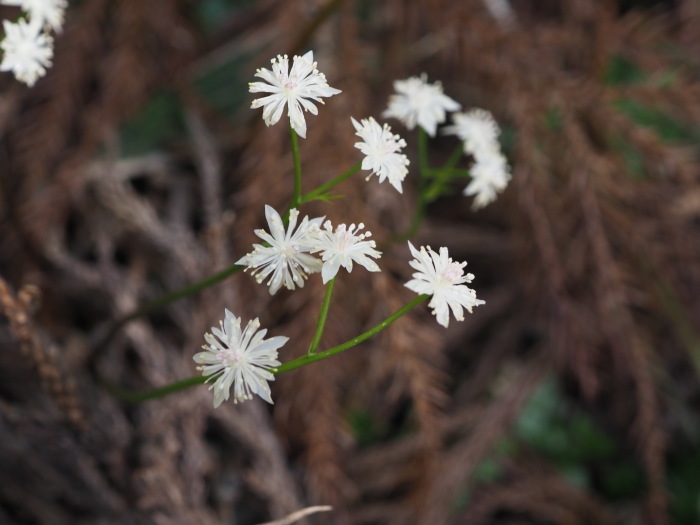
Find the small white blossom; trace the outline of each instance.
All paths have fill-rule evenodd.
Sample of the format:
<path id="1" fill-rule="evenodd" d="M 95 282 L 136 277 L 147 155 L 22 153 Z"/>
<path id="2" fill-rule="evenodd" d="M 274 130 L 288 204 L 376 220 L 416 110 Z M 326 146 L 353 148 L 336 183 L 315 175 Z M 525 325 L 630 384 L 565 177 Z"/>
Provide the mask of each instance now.
<path id="1" fill-rule="evenodd" d="M 265 340 L 267 329 L 259 330 L 260 324 L 257 318 L 248 322 L 244 330 L 241 330 L 241 320 L 226 309 L 224 322 L 220 322 L 220 328 L 211 327 L 212 333 L 205 333 L 206 344 L 201 347 L 206 351 L 195 354 L 194 361 L 202 366 L 197 367 L 207 379 L 207 383 L 213 378 L 214 382 L 210 387 L 214 394 L 214 408 L 218 407 L 223 401 L 229 399 L 232 385 L 234 403 L 252 399 L 252 394 L 256 394 L 269 403 L 273 403 L 268 382 L 274 380 L 273 370 L 282 363 L 277 360 L 278 354 L 277 350 L 288 341 L 288 337 L 278 336 Z"/>
<path id="2" fill-rule="evenodd" d="M 312 253 L 321 252 L 323 262 L 322 275 L 324 285 L 336 276 L 341 265 L 350 273 L 354 262 L 363 266 L 369 271 L 376 272 L 381 270 L 370 257 L 379 258 L 382 254 L 375 249 L 376 245 L 373 240 L 369 241 L 364 240 L 371 236 L 371 232 L 359 233 L 364 227 L 364 223 L 359 225 L 351 224 L 349 228 L 344 224 L 340 224 L 334 232 L 330 221 L 325 221 L 324 228 L 317 233 L 317 241 L 312 249 Z"/>
<path id="3" fill-rule="evenodd" d="M 378 175 L 380 183 L 387 179 L 392 186 L 402 193 L 402 182 L 408 172 L 409 161 L 406 155 L 399 152 L 407 144 L 398 134 L 392 134 L 390 125 L 380 126 L 374 118 L 362 119 L 360 124 L 351 116 L 352 123 L 356 130 L 356 135 L 362 138 L 365 142 L 358 142 L 353 145 L 364 154 L 365 158 L 362 163 L 362 169 L 373 171 L 367 179 L 373 174 Z"/>
<path id="4" fill-rule="evenodd" d="M 475 199 L 473 205 L 474 209 L 482 208 L 495 200 L 498 194 L 502 192 L 506 187 L 511 178 L 509 167 L 507 161 L 500 151 L 492 150 L 482 150 L 478 156 L 475 156 L 475 162 L 470 170 L 471 180 L 467 187 L 464 189 L 463 194 L 467 196 L 475 195 Z"/>
<path id="5" fill-rule="evenodd" d="M 309 274 L 321 271 L 322 263 L 318 258 L 309 255 L 311 244 L 315 239 L 315 233 L 319 230 L 324 217 L 310 219 L 306 215 L 295 232 L 299 213 L 296 209 L 290 210 L 288 227 L 285 232 L 283 221 L 279 215 L 272 207 L 265 205 L 265 213 L 270 232 L 260 229 L 256 230 L 255 234 L 270 245 L 254 244 L 252 251 L 235 263 L 253 269 L 251 274 L 256 276 L 256 281 L 260 283 L 269 276 L 270 294 L 275 294 L 281 286 L 294 291 L 295 286 L 304 287 L 304 281 Z"/>
<path id="6" fill-rule="evenodd" d="M 310 51 L 303 56 L 293 56 L 293 64 L 290 72 L 288 56 L 279 55 L 272 60 L 272 71 L 264 68 L 256 70 L 255 76 L 262 78 L 266 82 L 255 82 L 249 83 L 249 92 L 254 93 L 263 92 L 272 94 L 256 99 L 252 103 L 251 108 L 263 107 L 263 118 L 267 126 L 273 125 L 279 121 L 285 107 L 288 106 L 288 114 L 291 126 L 298 135 L 305 138 L 307 128 L 302 108 L 315 115 L 319 112 L 311 100 L 323 104 L 321 97 L 329 97 L 337 94 L 342 91 L 328 86 L 325 76 L 316 69 L 317 64 L 313 59 L 313 52 Z"/>
<path id="7" fill-rule="evenodd" d="M 455 113 L 451 115 L 454 125 L 445 127 L 444 134 L 456 135 L 464 144 L 464 148 L 465 152 L 478 156 L 481 152 L 491 149 L 499 149 L 498 138 L 500 131 L 499 127 L 490 112 L 482 109 L 475 108 L 465 112 Z"/>
<path id="8" fill-rule="evenodd" d="M 391 95 L 388 108 L 383 112 L 382 116 L 396 118 L 404 123 L 409 130 L 413 129 L 417 124 L 427 132 L 431 137 L 435 136 L 437 125 L 445 121 L 447 111 L 455 111 L 461 108 L 459 103 L 444 94 L 442 85 L 438 82 L 431 84 L 427 84 L 427 78 L 425 74 L 420 77 L 411 77 L 405 80 L 398 80 L 394 82 L 395 94 Z"/>
<path id="9" fill-rule="evenodd" d="M 485 206 L 495 200 L 498 194 L 505 189 L 511 177 L 507 161 L 502 154 L 498 140 L 500 129 L 490 112 L 476 108 L 463 113 L 456 113 L 452 115 L 454 125 L 445 128 L 445 133 L 457 135 L 463 142 L 465 152 L 471 154 L 475 161 L 470 171 L 472 179 L 463 192 L 467 196 L 475 196 L 473 207 L 477 209 Z"/>
<path id="10" fill-rule="evenodd" d="M 30 21 L 35 22 L 41 27 L 48 26 L 57 32 L 61 31 L 64 20 L 64 13 L 67 6 L 67 0 L 0 0 L 0 4 L 11 6 L 18 6 L 29 15 Z"/>
<path id="11" fill-rule="evenodd" d="M 21 18 L 17 23 L 3 21 L 5 36 L 0 46 L 4 54 L 0 67 L 0 71 L 12 71 L 17 80 L 25 83 L 31 87 L 41 77 L 45 75 L 47 67 L 51 67 L 53 54 L 53 39 L 42 31 L 41 27 L 36 21 L 28 22 Z"/>
<path id="12" fill-rule="evenodd" d="M 476 292 L 468 287 L 465 283 L 470 283 L 475 276 L 470 273 L 464 275 L 463 270 L 467 263 L 454 262 L 448 255 L 448 250 L 444 247 L 440 248 L 439 254 L 435 252 L 429 247 L 421 247 L 420 251 L 415 249 L 412 244 L 408 242 L 409 247 L 414 259 L 408 264 L 418 272 L 413 274 L 413 279 L 406 283 L 406 287 L 418 294 L 432 295 L 429 305 L 439 324 L 448 328 L 450 308 L 457 321 L 464 321 L 463 308 L 472 313 L 473 307 L 481 305 L 485 302 L 476 298 Z"/>

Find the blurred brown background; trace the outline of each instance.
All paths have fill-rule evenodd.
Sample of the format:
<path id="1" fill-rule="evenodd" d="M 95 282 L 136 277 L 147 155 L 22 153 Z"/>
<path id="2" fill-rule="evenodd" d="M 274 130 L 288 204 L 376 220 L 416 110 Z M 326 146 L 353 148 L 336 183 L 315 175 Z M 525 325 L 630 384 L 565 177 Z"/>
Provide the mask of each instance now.
<path id="1" fill-rule="evenodd" d="M 410 0 L 400 1 L 87 0 L 71 3 L 49 75 L 30 90 L 3 73 L 0 85 L 0 524 L 250 524 L 273 520 L 312 504 L 332 504 L 336 510 L 307 519 L 317 524 L 700 524 L 700 276 L 698 140 L 700 136 L 700 4 L 695 0 L 658 1 Z M 305 188 L 310 189 L 360 161 L 350 118 L 380 117 L 395 80 L 424 72 L 464 106 L 491 110 L 503 129 L 502 142 L 514 174 L 509 188 L 495 203 L 475 213 L 459 187 L 431 207 L 414 243 L 448 247 L 455 260 L 466 260 L 483 307 L 445 331 L 420 307 L 378 337 L 338 357 L 280 376 L 273 386 L 274 407 L 255 401 L 212 409 L 211 394 L 202 386 L 140 405 L 120 401 L 101 385 L 106 382 L 139 392 L 196 374 L 192 356 L 226 307 L 246 320 L 258 316 L 271 333 L 292 338 L 280 353 L 283 362 L 306 351 L 323 291 L 320 280 L 272 297 L 246 273 L 128 323 L 105 343 L 110 327 L 138 305 L 222 270 L 249 250 L 255 228 L 264 226 L 263 204 L 281 209 L 290 199 L 292 164 L 285 121 L 266 129 L 246 90 L 254 72 L 277 54 L 312 51 L 331 86 L 344 90 L 307 119 L 309 131 L 301 146 Z M 322 348 L 333 346 L 376 324 L 413 296 L 402 284 L 411 276 L 405 244 L 386 245 L 379 274 L 341 272 Z M 415 173 L 410 173 L 403 194 L 358 175 L 338 188 L 346 199 L 306 206 L 301 214 L 324 215 L 336 222 L 364 222 L 380 245 L 408 226 L 415 201 Z M 439 166 L 458 143 L 453 137 L 438 137 L 431 148 L 431 161 Z M 409 142 L 408 156 L 417 163 L 415 134 L 390 123 Z M 1 8 L 2 18 L 16 17 L 17 9 Z"/>

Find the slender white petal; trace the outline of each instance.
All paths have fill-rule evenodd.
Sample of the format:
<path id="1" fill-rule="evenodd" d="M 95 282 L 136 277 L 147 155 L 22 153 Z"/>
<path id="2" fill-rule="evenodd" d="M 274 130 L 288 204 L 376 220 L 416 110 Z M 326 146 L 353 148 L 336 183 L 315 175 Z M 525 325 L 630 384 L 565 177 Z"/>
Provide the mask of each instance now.
<path id="1" fill-rule="evenodd" d="M 220 328 L 212 327 L 212 334 L 206 332 L 205 337 L 206 344 L 201 347 L 205 350 L 193 356 L 194 361 L 202 366 L 197 367 L 207 379 L 207 382 L 214 380 L 210 388 L 214 394 L 214 408 L 218 407 L 222 402 L 229 399 L 231 388 L 233 387 L 234 403 L 243 402 L 256 394 L 269 403 L 273 403 L 268 382 L 274 380 L 273 370 L 282 363 L 277 360 L 278 354 L 277 350 L 288 341 L 288 337 L 278 336 L 265 340 L 266 330 L 258 330 L 260 326 L 258 318 L 249 321 L 245 329 L 241 330 L 241 320 L 226 309 L 224 321 L 220 322 Z"/>
<path id="2" fill-rule="evenodd" d="M 446 118 L 446 112 L 456 111 L 461 107 L 459 103 L 444 94 L 442 85 L 438 82 L 431 84 L 427 84 L 427 76 L 424 74 L 419 77 L 411 77 L 405 80 L 398 80 L 394 82 L 395 94 L 391 95 L 388 107 L 381 115 L 385 117 L 397 118 L 411 131 L 417 124 L 426 131 L 431 137 L 435 136 L 437 125 L 443 123 Z"/>
<path id="3" fill-rule="evenodd" d="M 402 182 L 408 172 L 409 161 L 406 155 L 400 153 L 401 149 L 406 146 L 406 142 L 398 135 L 392 134 L 390 125 L 380 126 L 374 118 L 362 119 L 360 123 L 351 117 L 352 122 L 358 136 L 362 138 L 364 142 L 358 142 L 354 144 L 365 156 L 362 165 L 362 169 L 371 171 L 378 176 L 380 183 L 387 179 L 392 186 L 402 193 Z"/>
<path id="4" fill-rule="evenodd" d="M 5 37 L 0 44 L 0 48 L 3 53 L 3 58 L 0 64 L 0 71 L 12 71 L 17 79 L 32 87 L 38 79 L 46 74 L 46 69 L 52 65 L 53 49 L 53 39 L 44 32 L 40 24 L 36 21 L 28 22 L 21 18 L 17 23 L 3 21 Z"/>
<path id="5" fill-rule="evenodd" d="M 282 286 L 293 291 L 296 286 L 302 287 L 309 274 L 321 271 L 322 263 L 319 259 L 310 255 L 312 245 L 323 221 L 324 217 L 310 219 L 306 215 L 297 229 L 297 224 L 299 212 L 295 209 L 290 210 L 289 223 L 286 232 L 281 216 L 271 207 L 266 205 L 265 212 L 270 232 L 260 229 L 254 233 L 269 245 L 253 244 L 253 250 L 235 263 L 254 270 L 250 273 L 255 276 L 259 284 L 269 277 L 270 294 L 275 294 Z"/>
<path id="6" fill-rule="evenodd" d="M 448 250 L 444 247 L 440 248 L 439 253 L 434 252 L 430 247 L 422 247 L 417 251 L 409 241 L 409 248 L 414 258 L 409 264 L 418 272 L 413 274 L 413 279 L 407 282 L 405 286 L 418 294 L 432 295 L 429 305 L 439 324 L 448 328 L 450 309 L 457 321 L 464 321 L 463 308 L 472 313 L 473 307 L 485 304 L 483 300 L 477 299 L 475 291 L 469 288 L 466 284 L 471 282 L 474 277 L 471 273 L 464 275 L 463 270 L 467 263 L 454 262 L 448 255 Z"/>
<path id="7" fill-rule="evenodd" d="M 344 224 L 340 224 L 334 231 L 330 221 L 326 221 L 323 228 L 316 234 L 316 241 L 311 249 L 312 253 L 321 252 L 323 262 L 322 277 L 324 284 L 336 276 L 341 266 L 345 268 L 347 272 L 352 272 L 353 262 L 364 266 L 368 271 L 377 272 L 381 270 L 371 258 L 379 258 L 382 254 L 375 249 L 376 245 L 373 240 L 364 240 L 371 236 L 371 232 L 359 233 L 364 227 L 362 223 L 358 225 L 352 224 L 348 227 Z"/>
<path id="8" fill-rule="evenodd" d="M 281 117 L 283 110 L 287 106 L 290 125 L 298 135 L 305 138 L 307 129 L 303 111 L 308 111 L 315 115 L 318 111 L 313 101 L 323 104 L 322 97 L 328 97 L 338 94 L 340 90 L 330 87 L 327 83 L 324 74 L 319 72 L 313 59 L 313 54 L 310 50 L 303 56 L 294 56 L 291 70 L 289 70 L 289 60 L 287 55 L 280 55 L 272 59 L 272 71 L 264 68 L 257 70 L 255 75 L 265 82 L 255 82 L 249 83 L 249 92 L 254 93 L 270 93 L 270 95 L 256 99 L 251 103 L 251 108 L 263 107 L 263 118 L 267 126 L 277 123 Z"/>

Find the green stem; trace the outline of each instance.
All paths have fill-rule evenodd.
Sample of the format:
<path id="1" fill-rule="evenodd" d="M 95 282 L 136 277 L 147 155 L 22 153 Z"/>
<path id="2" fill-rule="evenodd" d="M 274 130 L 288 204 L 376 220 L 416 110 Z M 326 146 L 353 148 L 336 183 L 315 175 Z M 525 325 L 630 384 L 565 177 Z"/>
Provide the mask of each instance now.
<path id="1" fill-rule="evenodd" d="M 462 156 L 463 152 L 463 146 L 459 145 L 452 153 L 444 167 L 439 170 L 432 184 L 425 193 L 425 200 L 429 203 L 433 201 L 441 195 L 443 187 L 451 178 L 455 167 Z"/>
<path id="2" fill-rule="evenodd" d="M 301 179 L 302 175 L 301 170 L 301 166 L 299 150 L 298 137 L 294 129 L 290 127 L 290 133 L 294 167 L 294 184 L 292 200 L 290 204 L 290 208 L 298 208 L 299 204 L 301 201 Z"/>
<path id="3" fill-rule="evenodd" d="M 316 199 L 320 195 L 322 195 L 344 180 L 361 170 L 362 163 L 360 161 L 345 172 L 326 183 L 303 195 L 300 199 L 300 203 L 308 202 Z"/>
<path id="4" fill-rule="evenodd" d="M 342 344 L 327 350 L 310 355 L 305 355 L 283 364 L 277 368 L 276 374 L 287 372 L 327 358 L 340 353 L 365 341 L 380 332 L 420 303 L 429 298 L 429 295 L 419 295 L 387 318 L 371 329 Z"/>
<path id="5" fill-rule="evenodd" d="M 314 355 L 320 343 L 320 342 L 325 326 L 330 305 L 331 298 L 335 281 L 335 277 L 327 283 L 327 284 L 324 298 L 317 323 L 316 330 L 308 350 L 307 355 Z"/>
<path id="6" fill-rule="evenodd" d="M 117 321 L 110 329 L 107 333 L 95 346 L 102 349 L 116 334 L 122 327 L 132 320 L 146 315 L 163 307 L 168 304 L 196 293 L 204 289 L 220 282 L 239 271 L 245 268 L 245 266 L 234 265 L 220 272 L 187 286 L 165 294 L 137 308 Z"/>
<path id="7" fill-rule="evenodd" d="M 420 125 L 418 129 L 419 133 L 418 138 L 419 162 L 420 189 L 423 189 L 424 180 L 427 176 L 429 170 L 428 153 L 427 154 L 428 146 L 428 134 Z"/>
<path id="8" fill-rule="evenodd" d="M 121 388 L 117 386 L 103 381 L 102 384 L 112 395 L 123 401 L 131 403 L 137 403 L 166 396 L 172 393 L 205 383 L 208 377 L 200 376 L 195 376 L 184 380 L 178 381 L 162 387 L 142 392 L 132 392 Z"/>
<path id="9" fill-rule="evenodd" d="M 426 181 L 429 176 L 428 156 L 427 152 L 428 146 L 428 135 L 422 127 L 418 127 L 419 176 L 419 187 L 418 202 L 410 225 L 407 230 L 392 237 L 389 242 L 396 242 L 412 238 L 417 232 L 423 220 L 425 213 L 425 209 L 427 202 L 425 196 L 425 189 Z"/>
<path id="10" fill-rule="evenodd" d="M 419 295 L 387 318 L 369 330 L 342 344 L 322 352 L 305 355 L 283 364 L 274 371 L 276 375 L 293 370 L 338 354 L 353 347 L 377 334 L 431 296 L 427 295 Z M 195 376 L 159 388 L 139 393 L 130 392 L 108 383 L 103 383 L 106 389 L 117 398 L 127 402 L 139 402 L 157 398 L 197 385 L 204 384 L 209 377 Z M 331 295 L 327 293 L 328 298 Z"/>

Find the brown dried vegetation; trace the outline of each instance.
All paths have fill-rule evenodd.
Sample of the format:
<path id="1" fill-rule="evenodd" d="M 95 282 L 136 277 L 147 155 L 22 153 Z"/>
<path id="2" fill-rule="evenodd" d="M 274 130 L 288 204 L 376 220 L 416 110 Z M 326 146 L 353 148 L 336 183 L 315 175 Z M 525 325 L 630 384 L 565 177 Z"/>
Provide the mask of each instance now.
<path id="1" fill-rule="evenodd" d="M 235 11 L 204 37 L 196 26 L 192 3 L 175 0 L 87 0 L 71 8 L 49 75 L 29 91 L 3 75 L 0 109 L 0 522 L 9 524 L 144 523 L 253 523 L 280 518 L 311 504 L 333 504 L 334 512 L 307 518 L 311 523 L 360 524 L 551 524 L 670 523 L 667 466 L 669 450 L 688 439 L 682 421 L 698 413 L 700 361 L 700 270 L 698 158 L 686 141 L 669 141 L 618 108 L 620 99 L 648 105 L 697 130 L 700 114 L 698 7 L 692 0 L 678 0 L 673 7 L 624 11 L 612 1 L 515 2 L 511 17 L 497 20 L 482 1 L 258 1 Z M 225 116 L 195 88 L 195 79 L 229 61 L 243 62 L 231 82 L 243 86 L 272 55 L 312 49 L 331 85 L 344 90 L 309 118 L 309 135 L 300 148 L 307 189 L 325 181 L 359 160 L 349 118 L 379 115 L 392 88 L 390 81 L 425 71 L 465 106 L 489 108 L 504 125 L 514 180 L 498 202 L 475 214 L 460 196 L 444 198 L 431 208 L 414 244 L 446 245 L 456 260 L 467 260 L 484 307 L 446 331 L 422 308 L 372 340 L 333 359 L 280 376 L 273 387 L 274 407 L 255 402 L 212 409 L 209 393 L 202 387 L 136 406 L 117 401 L 102 382 L 140 391 L 191 376 L 203 333 L 221 317 L 225 307 L 291 338 L 281 355 L 284 362 L 305 351 L 324 290 L 315 279 L 298 291 L 271 296 L 244 273 L 128 324 L 102 346 L 112 323 L 144 302 L 225 268 L 247 251 L 267 203 L 280 210 L 290 199 L 292 165 L 284 123 L 267 129 L 245 99 L 235 113 Z M 501 460 L 499 480 L 472 489 L 467 504 L 455 505 L 498 440 L 508 435 L 528 398 L 547 377 L 557 377 L 569 401 L 612 435 L 643 467 L 645 488 L 639 498 L 616 505 L 570 483 L 545 459 L 522 452 Z M 404 194 L 357 176 L 338 189 L 347 197 L 330 206 L 314 203 L 301 212 L 345 222 L 364 222 L 384 249 L 381 275 L 357 271 L 339 279 L 322 347 L 333 346 L 376 324 L 411 298 L 402 285 L 410 274 L 405 246 L 385 243 L 408 226 L 415 188 L 407 181 Z M 125 158 L 119 128 L 159 92 L 174 93 L 184 114 L 180 137 L 146 154 Z M 609 66 L 622 60 L 647 73 L 644 81 L 608 82 Z M 382 427 L 372 439 L 362 443 L 350 422 L 360 412 Z M 456 144 L 441 138 L 434 163 Z"/>

